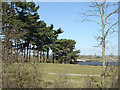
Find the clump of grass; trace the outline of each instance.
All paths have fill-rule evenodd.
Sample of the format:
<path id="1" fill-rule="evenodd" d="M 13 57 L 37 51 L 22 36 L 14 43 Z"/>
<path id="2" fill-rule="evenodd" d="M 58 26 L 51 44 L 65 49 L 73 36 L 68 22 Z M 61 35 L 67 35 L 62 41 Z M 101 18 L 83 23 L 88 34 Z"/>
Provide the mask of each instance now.
<path id="1" fill-rule="evenodd" d="M 118 88 L 119 87 L 118 80 L 118 68 L 114 67 L 115 66 L 110 66 L 108 70 L 106 70 L 105 75 L 105 84 L 106 88 Z"/>
<path id="2" fill-rule="evenodd" d="M 55 88 L 73 88 L 73 84 L 72 83 L 68 81 L 68 77 L 65 75 L 60 75 L 56 76 L 56 79 L 54 79 L 53 86 Z"/>
<path id="3" fill-rule="evenodd" d="M 37 64 L 33 64 L 19 63 L 15 63 L 14 65 L 12 64 L 7 65 L 7 67 L 4 63 L 3 68 L 3 75 L 2 73 L 3 78 L 2 82 L 3 88 L 41 88 L 41 85 L 40 84 L 42 80 L 42 75 L 43 71 L 38 70 Z"/>
<path id="4" fill-rule="evenodd" d="M 113 66 L 110 67 L 106 66 L 105 77 L 105 81 L 104 85 L 105 83 L 105 88 L 118 88 L 119 87 L 118 82 L 118 68 L 117 68 Z M 87 77 L 84 79 L 83 86 L 85 88 L 102 88 L 101 82 L 98 82 L 100 81 L 96 78 L 98 77 Z M 102 79 L 102 76 L 101 77 Z"/>
<path id="5" fill-rule="evenodd" d="M 93 77 L 88 76 L 84 77 L 84 79 L 82 83 L 82 88 L 100 88 L 100 83 L 97 76 L 96 78 L 95 76 Z"/>

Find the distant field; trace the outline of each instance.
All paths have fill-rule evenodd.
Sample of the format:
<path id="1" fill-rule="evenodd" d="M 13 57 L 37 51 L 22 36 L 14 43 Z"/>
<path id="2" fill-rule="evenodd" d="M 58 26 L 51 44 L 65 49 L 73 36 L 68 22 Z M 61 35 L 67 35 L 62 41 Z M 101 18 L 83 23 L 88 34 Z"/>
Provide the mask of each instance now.
<path id="1" fill-rule="evenodd" d="M 81 65 L 67 64 L 59 64 L 45 63 L 41 63 L 43 64 L 40 63 L 38 64 L 36 64 L 37 69 L 41 70 L 39 71 L 43 70 L 44 73 L 65 73 L 80 74 L 93 74 L 100 75 L 102 71 L 102 66 L 97 66 L 85 65 Z M 20 65 L 24 66 L 23 67 L 23 68 L 30 69 L 32 68 L 32 64 L 30 63 L 16 63 L 12 64 L 12 66 L 17 67 Z M 11 65 L 8 65 L 7 67 L 11 67 Z M 10 70 L 12 69 L 8 68 L 8 70 Z"/>
<path id="2" fill-rule="evenodd" d="M 72 87 L 84 87 L 83 82 L 85 83 L 87 76 L 81 76 L 63 75 L 51 75 L 48 73 L 54 73 L 71 74 L 76 74 L 97 75 L 101 75 L 102 69 L 102 67 L 100 66 L 96 66 L 80 65 L 64 64 L 60 64 L 44 63 L 40 64 L 42 63 L 35 64 L 35 65 L 31 63 L 11 63 L 13 64 L 3 65 L 3 72 L 4 70 L 3 77 L 3 84 L 5 88 L 7 84 L 5 83 L 9 82 L 10 86 L 8 87 L 13 87 L 16 85 L 12 84 L 15 82 L 16 84 L 16 79 L 18 83 L 19 81 L 19 87 L 29 87 L 30 84 L 32 88 L 33 87 L 67 87 L 72 85 Z M 100 79 L 101 77 L 99 76 L 95 77 L 94 75 L 94 80 L 95 78 L 97 82 L 95 83 L 100 83 Z M 36 85 L 38 86 L 34 86 L 32 82 L 36 82 L 37 83 Z M 65 84 L 63 83 L 66 82 Z"/>

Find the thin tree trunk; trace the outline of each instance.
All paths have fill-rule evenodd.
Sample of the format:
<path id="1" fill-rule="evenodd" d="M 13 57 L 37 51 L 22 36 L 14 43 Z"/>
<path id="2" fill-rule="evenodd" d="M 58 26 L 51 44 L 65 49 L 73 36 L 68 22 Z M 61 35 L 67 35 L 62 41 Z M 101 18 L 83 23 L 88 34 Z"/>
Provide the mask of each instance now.
<path id="1" fill-rule="evenodd" d="M 34 57 L 34 48 L 33 50 L 33 59 Z"/>
<path id="2" fill-rule="evenodd" d="M 63 59 L 61 59 L 60 61 L 61 65 L 63 63 Z"/>
<path id="3" fill-rule="evenodd" d="M 25 58 L 26 60 L 25 51 L 26 53 L 26 48 L 24 48 L 24 62 L 26 61 Z"/>
<path id="4" fill-rule="evenodd" d="M 27 52 L 26 59 L 26 63 L 28 60 L 28 53 L 29 41 L 27 44 Z"/>
<path id="5" fill-rule="evenodd" d="M 37 60 L 39 63 L 39 50 L 37 50 Z"/>
<path id="6" fill-rule="evenodd" d="M 35 64 L 35 49 L 33 49 L 33 60 Z"/>
<path id="7" fill-rule="evenodd" d="M 22 56 L 21 61 L 22 63 L 23 57 L 23 39 L 22 42 L 22 48 L 21 46 L 22 50 Z"/>
<path id="8" fill-rule="evenodd" d="M 16 58 L 18 64 L 18 41 L 17 43 L 17 56 L 16 54 L 17 57 Z"/>
<path id="9" fill-rule="evenodd" d="M 45 61 L 45 54 L 43 50 L 43 64 Z"/>
<path id="10" fill-rule="evenodd" d="M 23 39 L 22 41 L 22 57 L 23 55 Z"/>
<path id="11" fill-rule="evenodd" d="M 54 56 L 55 56 L 53 51 L 53 64 L 54 62 Z"/>
<path id="12" fill-rule="evenodd" d="M 102 38 L 103 42 L 102 49 L 102 58 L 103 62 L 102 65 L 103 63 L 102 68 L 103 66 L 102 75 L 102 88 L 105 88 L 105 37 L 104 32 L 105 26 L 104 13 L 104 3 L 103 1 L 102 8 Z"/>
<path id="13" fill-rule="evenodd" d="M 49 48 L 47 51 L 47 64 L 49 61 Z"/>
<path id="14" fill-rule="evenodd" d="M 14 58 L 15 56 L 15 60 L 17 63 L 17 58 L 16 47 L 16 38 L 15 41 L 15 54 Z"/>
<path id="15" fill-rule="evenodd" d="M 31 45 L 30 43 L 29 50 L 29 61 L 30 63 L 31 55 Z"/>
<path id="16" fill-rule="evenodd" d="M 7 61 L 8 59 L 7 52 L 8 46 L 7 47 L 5 51 L 5 55 Z M 6 33 L 7 31 L 7 23 L 6 25 Z M 7 39 L 6 42 L 7 43 L 8 43 Z"/>
<path id="17" fill-rule="evenodd" d="M 13 56 L 13 55 L 12 48 L 13 50 L 12 46 L 13 42 L 12 44 L 12 38 L 11 40 L 11 56 Z"/>
<path id="18" fill-rule="evenodd" d="M 40 52 L 40 64 L 41 62 L 42 50 Z"/>
<path id="19" fill-rule="evenodd" d="M 9 55 L 8 52 L 9 54 L 8 50 L 9 52 L 8 48 L 9 48 L 8 44 L 9 44 L 8 38 L 6 40 L 7 45 L 6 43 L 6 45 L 5 56 L 7 61 L 10 61 L 8 59 Z M 6 25 L 6 32 L 8 32 L 7 24 Z M 8 37 L 8 33 L 7 34 Z"/>
<path id="20" fill-rule="evenodd" d="M 3 45 L 2 43 L 2 59 L 4 62 L 5 58 L 4 60 L 5 54 L 4 43 Z"/>
<path id="21" fill-rule="evenodd" d="M 13 56 L 12 53 L 12 40 L 11 38 L 10 47 L 10 53 L 9 56 L 10 54 L 9 59 L 10 61 L 12 56 Z"/>
<path id="22" fill-rule="evenodd" d="M 40 61 L 40 53 L 39 54 L 38 59 L 39 57 L 39 63 Z M 40 52 L 40 49 L 39 51 Z"/>

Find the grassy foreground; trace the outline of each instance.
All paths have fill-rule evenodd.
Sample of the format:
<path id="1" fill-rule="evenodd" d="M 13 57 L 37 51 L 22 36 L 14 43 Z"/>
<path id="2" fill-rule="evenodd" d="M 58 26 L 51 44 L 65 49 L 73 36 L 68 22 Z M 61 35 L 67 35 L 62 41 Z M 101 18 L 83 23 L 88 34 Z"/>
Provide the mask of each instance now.
<path id="1" fill-rule="evenodd" d="M 89 76 L 81 76 L 63 75 L 51 75 L 48 73 L 54 73 L 71 74 L 78 74 L 95 75 L 101 75 L 102 69 L 102 67 L 100 66 L 96 66 L 80 65 L 62 64 L 43 63 L 38 63 L 34 64 L 30 63 L 13 63 L 11 64 L 3 64 L 3 87 L 8 88 L 13 88 L 17 87 L 21 88 L 25 88 L 29 87 L 34 88 L 71 88 L 69 87 L 74 88 L 90 87 L 97 87 L 97 84 L 100 84 L 100 81 L 101 77 L 99 76 L 87 77 Z M 91 85 L 92 82 L 92 86 Z"/>

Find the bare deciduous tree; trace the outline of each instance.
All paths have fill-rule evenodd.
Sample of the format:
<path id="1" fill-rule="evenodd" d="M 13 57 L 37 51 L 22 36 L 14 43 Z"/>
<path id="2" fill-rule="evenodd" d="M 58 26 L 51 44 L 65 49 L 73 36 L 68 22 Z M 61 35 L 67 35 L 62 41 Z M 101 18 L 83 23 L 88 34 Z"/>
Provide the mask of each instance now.
<path id="1" fill-rule="evenodd" d="M 100 25 L 101 31 L 101 35 L 96 37 L 96 38 L 99 43 L 97 46 L 97 47 L 102 46 L 102 61 L 103 59 L 102 63 L 103 61 L 102 65 L 103 67 L 102 76 L 102 82 L 101 80 L 102 88 L 106 87 L 105 86 L 104 82 L 105 83 L 104 79 L 105 81 L 105 53 L 106 45 L 108 41 L 106 40 L 110 37 L 107 36 L 109 36 L 115 32 L 117 31 L 116 26 L 118 24 L 118 20 L 117 13 L 119 12 L 120 8 L 118 6 L 118 2 L 106 2 L 106 0 L 102 0 L 101 2 L 96 1 L 91 3 L 89 10 L 85 12 L 79 14 L 83 15 L 82 16 L 82 20 L 83 18 L 82 22 L 86 21 L 90 21 L 95 23 L 99 25 Z M 97 18 L 97 20 L 93 20 L 95 19 L 96 16 Z"/>

